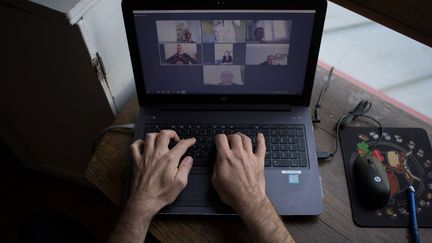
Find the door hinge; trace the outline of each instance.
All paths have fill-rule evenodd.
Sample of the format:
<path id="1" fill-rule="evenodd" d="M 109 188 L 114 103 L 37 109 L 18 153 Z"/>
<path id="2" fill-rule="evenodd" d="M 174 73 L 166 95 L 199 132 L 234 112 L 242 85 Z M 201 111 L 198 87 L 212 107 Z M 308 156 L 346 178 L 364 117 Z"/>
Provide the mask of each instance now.
<path id="1" fill-rule="evenodd" d="M 102 59 L 98 53 L 96 51 L 96 55 L 93 59 L 92 62 L 94 69 L 96 75 L 99 81 L 105 81 L 106 83 L 106 73 Z"/>

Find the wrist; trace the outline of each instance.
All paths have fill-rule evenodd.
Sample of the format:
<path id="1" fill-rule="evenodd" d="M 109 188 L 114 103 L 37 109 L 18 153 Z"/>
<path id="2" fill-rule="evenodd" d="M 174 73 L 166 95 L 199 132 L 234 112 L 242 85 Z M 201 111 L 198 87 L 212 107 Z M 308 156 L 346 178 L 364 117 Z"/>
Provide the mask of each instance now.
<path id="1" fill-rule="evenodd" d="M 137 215 L 144 218 L 152 218 L 161 208 L 158 203 L 154 200 L 149 199 L 145 200 L 139 199 L 135 197 L 130 197 L 126 203 L 125 208 L 125 210 L 132 212 Z"/>
<path id="2" fill-rule="evenodd" d="M 243 205 L 240 205 L 235 209 L 239 215 L 243 218 L 249 215 L 253 215 L 260 211 L 260 210 L 265 209 L 269 207 L 273 207 L 270 201 L 266 195 L 261 195 L 263 196 L 256 197 L 252 200 L 246 203 L 246 202 L 241 204 Z"/>

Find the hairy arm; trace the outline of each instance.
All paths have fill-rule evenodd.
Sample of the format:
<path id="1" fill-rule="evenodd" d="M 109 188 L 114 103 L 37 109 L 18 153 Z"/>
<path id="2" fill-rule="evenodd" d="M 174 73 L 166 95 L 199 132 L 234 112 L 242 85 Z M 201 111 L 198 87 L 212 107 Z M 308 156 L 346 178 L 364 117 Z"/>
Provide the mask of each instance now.
<path id="1" fill-rule="evenodd" d="M 281 219 L 268 199 L 267 197 L 260 202 L 256 201 L 252 207 L 246 207 L 240 212 L 238 212 L 240 216 L 246 225 L 249 231 L 251 232 L 253 239 L 257 239 L 258 242 L 295 242 L 291 235 L 287 230 Z"/>
<path id="2" fill-rule="evenodd" d="M 108 242 L 112 243 L 119 242 L 144 242 L 150 223 L 155 213 L 149 211 L 147 212 L 139 210 L 133 204 L 128 202 L 123 210 L 122 214 L 115 228 L 110 237 Z"/>
<path id="3" fill-rule="evenodd" d="M 259 242 L 295 242 L 275 210 L 265 193 L 264 167 L 265 147 L 265 140 L 263 134 L 258 134 L 257 141 L 257 146 L 255 154 L 252 147 L 251 139 L 244 134 L 238 133 L 227 136 L 219 133 L 216 137 L 217 156 L 212 181 L 215 188 L 223 202 L 231 206 L 240 216 L 255 239 Z"/>
<path id="4" fill-rule="evenodd" d="M 151 221 L 154 215 L 162 208 L 167 205 L 172 203 L 179 194 L 186 186 L 188 179 L 188 175 L 192 166 L 192 159 L 189 155 L 180 162 L 181 156 L 185 153 L 188 148 L 194 144 L 196 140 L 192 138 L 180 140 L 175 131 L 169 130 L 163 130 L 159 133 L 151 133 L 147 134 L 145 140 L 137 140 L 131 146 L 131 152 L 133 164 L 133 175 L 131 189 L 131 194 L 124 208 L 121 216 L 108 242 L 144 242 Z M 178 143 L 171 150 L 167 147 L 172 139 Z"/>

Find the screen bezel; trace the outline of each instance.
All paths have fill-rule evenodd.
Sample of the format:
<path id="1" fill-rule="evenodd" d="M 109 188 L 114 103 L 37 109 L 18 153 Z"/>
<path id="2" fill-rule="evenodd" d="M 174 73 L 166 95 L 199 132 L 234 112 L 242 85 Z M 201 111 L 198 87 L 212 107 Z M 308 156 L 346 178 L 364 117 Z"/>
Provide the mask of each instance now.
<path id="1" fill-rule="evenodd" d="M 122 5 L 123 14 L 135 81 L 140 106 L 146 105 L 163 104 L 230 104 L 283 104 L 309 106 L 312 91 L 322 34 L 327 3 L 325 0 L 313 1 L 314 0 L 267 1 L 263 2 L 254 0 L 246 2 L 233 0 L 229 1 L 151 1 L 123 0 Z M 215 94 L 147 94 L 139 52 L 135 26 L 134 10 L 155 10 L 159 11 L 168 10 L 268 10 L 315 10 L 315 16 L 309 50 L 309 55 L 306 70 L 302 95 L 292 95 L 232 94 L 227 95 Z"/>

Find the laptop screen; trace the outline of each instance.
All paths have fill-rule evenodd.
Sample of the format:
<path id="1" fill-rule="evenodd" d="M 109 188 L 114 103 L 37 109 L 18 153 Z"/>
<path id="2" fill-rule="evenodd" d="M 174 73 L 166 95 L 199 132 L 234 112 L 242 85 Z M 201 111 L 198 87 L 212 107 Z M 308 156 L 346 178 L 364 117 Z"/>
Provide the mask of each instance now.
<path id="1" fill-rule="evenodd" d="M 313 10 L 205 10 L 157 11 L 135 10 L 134 15 L 137 40 L 145 90 L 147 94 L 192 94 L 205 95 L 209 94 L 264 95 L 302 95 L 303 91 L 315 13 Z"/>

